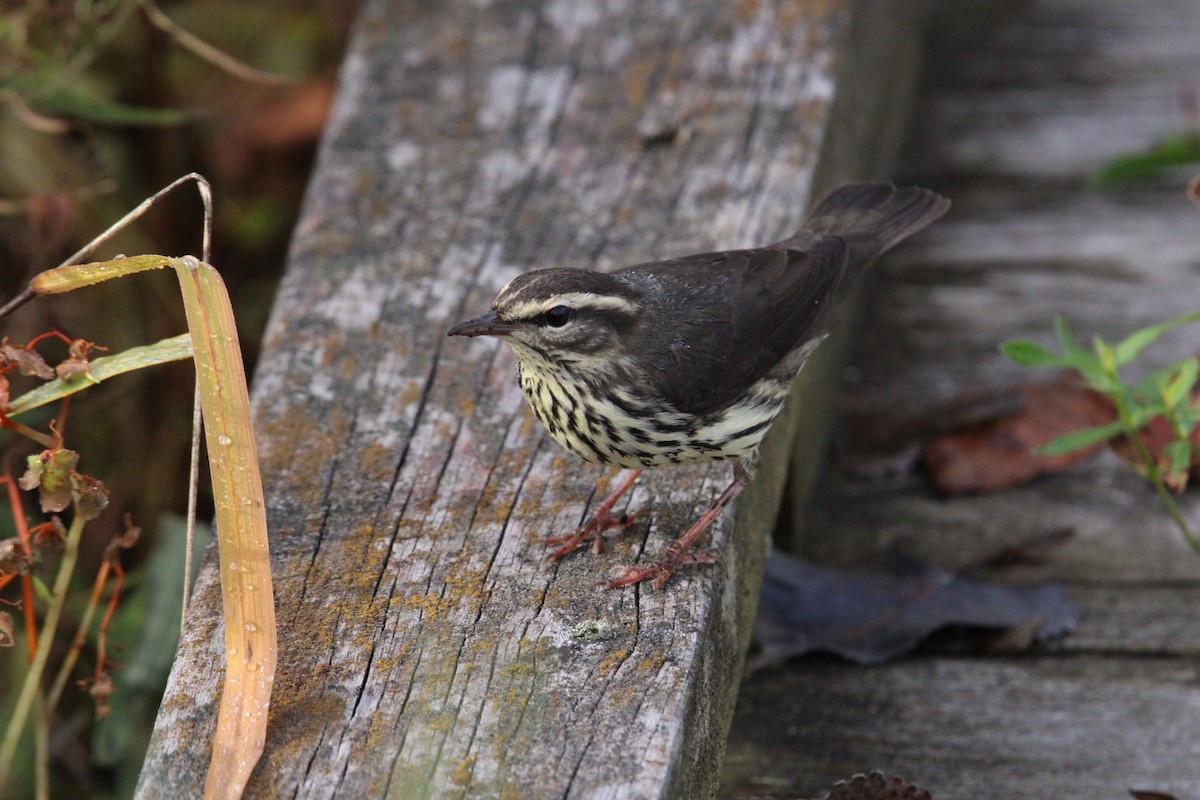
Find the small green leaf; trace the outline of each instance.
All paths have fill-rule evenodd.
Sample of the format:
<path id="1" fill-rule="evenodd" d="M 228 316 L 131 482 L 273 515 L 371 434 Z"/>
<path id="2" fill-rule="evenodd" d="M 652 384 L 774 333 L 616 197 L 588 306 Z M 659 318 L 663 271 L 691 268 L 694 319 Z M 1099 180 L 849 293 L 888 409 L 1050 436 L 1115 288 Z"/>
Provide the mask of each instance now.
<path id="1" fill-rule="evenodd" d="M 51 590 L 39 576 L 35 574 L 31 574 L 35 596 L 43 603 L 48 605 L 53 603 L 53 596 Z"/>
<path id="2" fill-rule="evenodd" d="M 1110 161 L 1092 177 L 1093 184 L 1100 188 L 1107 188 L 1139 180 L 1145 180 L 1171 167 L 1200 161 L 1200 133 L 1186 132 L 1166 136 L 1146 151 L 1121 156 Z"/>
<path id="3" fill-rule="evenodd" d="M 1055 333 L 1065 356 L 1071 357 L 1082 352 L 1086 354 L 1086 350 L 1079 345 L 1074 338 L 1065 319 L 1060 316 L 1056 316 L 1054 320 L 1054 327 Z"/>
<path id="4" fill-rule="evenodd" d="M 1200 376 L 1200 361 L 1194 355 L 1176 365 L 1178 372 L 1166 383 L 1162 390 L 1163 399 L 1167 407 L 1174 408 L 1190 399 L 1192 390 Z"/>
<path id="5" fill-rule="evenodd" d="M 1200 321 L 1200 312 L 1194 312 L 1179 316 L 1162 323 L 1137 330 L 1130 334 L 1116 346 L 1115 355 L 1118 366 L 1128 363 L 1134 358 L 1146 347 L 1155 341 L 1168 331 L 1185 324 Z"/>
<path id="6" fill-rule="evenodd" d="M 1104 425 L 1080 430 L 1060 437 L 1043 446 L 1036 448 L 1034 452 L 1039 455 L 1052 457 L 1064 455 L 1103 442 L 1124 431 L 1125 427 L 1119 420 Z"/>
<path id="7" fill-rule="evenodd" d="M 1139 395 L 1161 397 L 1166 387 L 1175 377 L 1180 365 L 1174 364 L 1155 369 L 1143 376 L 1133 388 Z"/>
<path id="8" fill-rule="evenodd" d="M 1106 375 L 1112 376 L 1116 374 L 1118 365 L 1116 358 L 1115 348 L 1097 335 L 1093 337 L 1093 349 L 1096 354 L 1098 362 Z"/>
<path id="9" fill-rule="evenodd" d="M 1011 340 L 1001 344 L 1001 350 L 1004 355 L 1017 364 L 1027 367 L 1055 367 L 1070 366 L 1069 362 L 1062 357 L 1051 352 L 1044 347 L 1032 341 L 1020 340 Z"/>
<path id="10" fill-rule="evenodd" d="M 1146 404 L 1136 405 L 1129 409 L 1129 418 L 1128 422 L 1129 426 L 1135 429 L 1141 429 L 1157 418 L 1164 416 L 1164 410 L 1160 404 L 1156 403 L 1144 403 Z"/>
<path id="11" fill-rule="evenodd" d="M 1188 469 L 1191 463 L 1192 451 L 1191 443 L 1187 439 L 1170 442 L 1164 447 L 1163 454 L 1167 457 L 1168 463 L 1167 472 L 1169 477 L 1180 479 Z"/>
<path id="12" fill-rule="evenodd" d="M 1188 434 L 1200 423 L 1200 406 L 1185 406 L 1176 407 L 1175 416 L 1176 423 L 1182 431 Z"/>
<path id="13" fill-rule="evenodd" d="M 1074 365 L 1079 374 L 1083 377 L 1090 388 L 1114 398 L 1126 388 L 1119 380 L 1115 380 L 1105 371 L 1097 359 L 1093 359 L 1090 363 Z"/>

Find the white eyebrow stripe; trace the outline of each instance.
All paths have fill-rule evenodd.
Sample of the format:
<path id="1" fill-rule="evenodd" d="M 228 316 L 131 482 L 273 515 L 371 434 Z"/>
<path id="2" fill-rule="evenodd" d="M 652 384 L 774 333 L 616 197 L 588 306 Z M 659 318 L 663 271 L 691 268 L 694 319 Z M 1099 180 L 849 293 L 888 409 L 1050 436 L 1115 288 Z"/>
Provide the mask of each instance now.
<path id="1" fill-rule="evenodd" d="M 612 295 L 603 295 L 587 292 L 569 292 L 555 295 L 546 299 L 522 301 L 505 310 L 504 317 L 511 319 L 527 319 L 535 317 L 558 305 L 565 305 L 572 308 L 584 308 L 606 310 L 613 310 L 630 314 L 635 314 L 637 310 L 636 306 L 626 299 Z"/>

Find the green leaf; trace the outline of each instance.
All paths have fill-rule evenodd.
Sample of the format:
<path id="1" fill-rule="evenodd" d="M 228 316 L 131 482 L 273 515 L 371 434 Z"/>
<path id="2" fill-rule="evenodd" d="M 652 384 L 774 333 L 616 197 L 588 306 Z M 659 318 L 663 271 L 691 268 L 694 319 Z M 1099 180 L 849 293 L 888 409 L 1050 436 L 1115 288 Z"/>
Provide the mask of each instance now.
<path id="1" fill-rule="evenodd" d="M 1064 318 L 1056 316 L 1054 322 L 1055 333 L 1059 342 L 1068 365 L 1080 372 L 1088 381 L 1098 385 L 1107 382 L 1106 374 L 1098 356 L 1094 351 L 1084 347 L 1075 340 Z"/>
<path id="2" fill-rule="evenodd" d="M 1200 406 L 1185 406 L 1177 407 L 1175 413 L 1175 421 L 1182 431 L 1190 435 L 1191 431 L 1200 423 Z"/>
<path id="3" fill-rule="evenodd" d="M 1098 336 L 1093 336 L 1093 348 L 1102 371 L 1107 375 L 1112 376 L 1116 375 L 1118 364 L 1116 360 L 1115 348 Z"/>
<path id="4" fill-rule="evenodd" d="M 1118 366 L 1126 364 L 1138 355 L 1141 351 L 1168 331 L 1176 327 L 1194 322 L 1200 321 L 1200 312 L 1194 312 L 1181 315 L 1165 322 L 1140 329 L 1129 335 L 1115 347 L 1115 357 Z"/>
<path id="5" fill-rule="evenodd" d="M 1173 364 L 1155 369 L 1143 376 L 1134 386 L 1134 391 L 1143 396 L 1161 398 L 1168 384 L 1176 377 L 1180 364 Z"/>
<path id="6" fill-rule="evenodd" d="M 1180 440 L 1168 443 L 1163 450 L 1163 454 L 1167 457 L 1168 463 L 1167 472 L 1170 477 L 1175 478 L 1182 477 L 1189 467 L 1191 462 L 1192 448 L 1189 440 Z"/>
<path id="7" fill-rule="evenodd" d="M 1056 336 L 1065 355 L 1069 356 L 1075 353 L 1086 352 L 1076 341 L 1073 336 L 1065 319 L 1061 316 L 1056 316 L 1053 323 Z"/>
<path id="8" fill-rule="evenodd" d="M 1176 408 L 1190 399 L 1192 390 L 1200 376 L 1200 360 L 1193 356 L 1183 360 L 1176 366 L 1178 371 L 1162 388 L 1162 394 L 1164 402 L 1168 408 Z"/>
<path id="9" fill-rule="evenodd" d="M 1107 188 L 1153 177 L 1168 168 L 1200 161 L 1200 135 L 1192 131 L 1166 136 L 1147 151 L 1121 156 L 1110 161 L 1092 177 L 1093 184 L 1100 188 Z"/>
<path id="10" fill-rule="evenodd" d="M 1158 417 L 1164 416 L 1164 409 L 1159 403 L 1146 403 L 1141 405 L 1136 405 L 1129 409 L 1129 426 L 1139 430 L 1149 424 Z"/>
<path id="11" fill-rule="evenodd" d="M 1091 363 L 1075 365 L 1075 368 L 1085 380 L 1089 387 L 1115 399 L 1127 388 L 1118 380 L 1114 380 L 1109 374 L 1105 372 L 1098 360 L 1093 359 Z"/>
<path id="12" fill-rule="evenodd" d="M 83 120 L 100 125 L 154 127 L 179 125 L 188 121 L 192 115 L 175 109 L 159 109 L 127 105 L 91 96 L 66 87 L 48 95 L 30 101 L 39 113 L 51 116 Z"/>
<path id="13" fill-rule="evenodd" d="M 39 601 L 48 605 L 53 603 L 53 595 L 49 586 L 36 574 L 31 574 L 32 581 L 35 595 Z"/>
<path id="14" fill-rule="evenodd" d="M 1010 340 L 1002 344 L 1000 349 L 1004 355 L 1017 364 L 1027 367 L 1055 367 L 1070 366 L 1069 362 L 1062 357 L 1051 352 L 1044 347 L 1032 341 L 1020 340 Z"/>
<path id="15" fill-rule="evenodd" d="M 1064 455 L 1103 442 L 1124 431 L 1125 427 L 1119 420 L 1104 425 L 1080 430 L 1060 437 L 1043 446 L 1036 448 L 1034 452 L 1039 455 L 1052 457 Z"/>

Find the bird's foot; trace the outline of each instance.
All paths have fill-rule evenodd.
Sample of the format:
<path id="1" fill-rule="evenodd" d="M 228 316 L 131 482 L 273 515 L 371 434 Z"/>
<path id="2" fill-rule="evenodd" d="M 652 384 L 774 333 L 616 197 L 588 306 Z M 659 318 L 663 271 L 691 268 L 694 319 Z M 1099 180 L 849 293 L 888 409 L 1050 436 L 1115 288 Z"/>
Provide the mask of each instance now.
<path id="1" fill-rule="evenodd" d="M 583 546 L 590 540 L 593 554 L 600 555 L 603 551 L 604 532 L 611 529 L 627 529 L 635 524 L 636 515 L 623 514 L 615 517 L 607 508 L 602 506 L 582 525 L 571 533 L 547 538 L 543 540 L 544 545 L 556 548 L 546 555 L 548 560 L 556 562 Z"/>
<path id="2" fill-rule="evenodd" d="M 706 550 L 690 552 L 672 547 L 663 559 L 647 567 L 630 566 L 625 568 L 623 573 L 605 583 L 605 588 L 612 589 L 637 584 L 649 579 L 656 590 L 660 590 L 678 567 L 690 564 L 720 564 L 720 558 L 714 551 Z"/>
<path id="3" fill-rule="evenodd" d="M 569 534 L 546 538 L 543 543 L 549 547 L 557 547 L 546 556 L 551 561 L 556 562 L 577 549 L 590 539 L 593 553 L 599 556 L 603 551 L 603 535 L 605 531 L 614 528 L 623 529 L 632 526 L 635 520 L 635 515 L 626 515 L 614 516 L 611 511 L 618 499 L 632 487 L 641 471 L 640 469 L 629 469 L 622 472 L 618 477 L 617 485 L 595 510 L 584 524 Z"/>

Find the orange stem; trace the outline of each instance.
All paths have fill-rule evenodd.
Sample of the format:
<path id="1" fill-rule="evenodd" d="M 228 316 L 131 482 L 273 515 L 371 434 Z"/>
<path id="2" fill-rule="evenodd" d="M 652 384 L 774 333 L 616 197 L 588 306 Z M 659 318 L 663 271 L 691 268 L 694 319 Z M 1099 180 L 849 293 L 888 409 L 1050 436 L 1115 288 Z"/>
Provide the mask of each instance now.
<path id="1" fill-rule="evenodd" d="M 0 477 L 0 481 L 5 484 L 14 521 L 21 545 L 27 558 L 32 562 L 33 554 L 30 533 L 16 482 L 7 474 Z M 37 630 L 32 577 L 28 574 L 22 574 L 22 595 L 27 634 L 26 638 L 28 659 L 32 661 L 37 649 Z"/>

